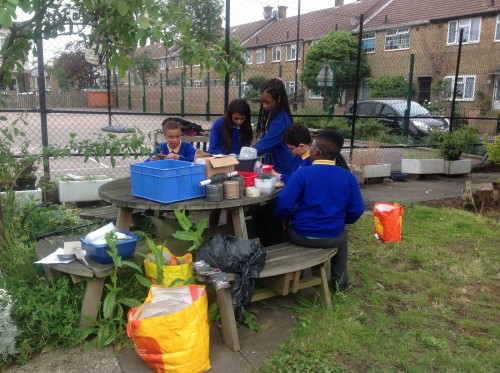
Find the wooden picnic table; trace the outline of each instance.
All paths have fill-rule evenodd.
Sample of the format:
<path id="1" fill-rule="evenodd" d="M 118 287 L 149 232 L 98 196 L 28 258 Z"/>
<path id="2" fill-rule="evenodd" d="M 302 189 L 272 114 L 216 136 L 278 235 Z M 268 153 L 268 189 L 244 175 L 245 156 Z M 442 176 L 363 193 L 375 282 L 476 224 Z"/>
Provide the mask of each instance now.
<path id="1" fill-rule="evenodd" d="M 191 211 L 222 209 L 228 209 L 231 213 L 235 235 L 248 240 L 248 234 L 246 226 L 244 210 L 245 206 L 250 206 L 276 198 L 278 193 L 279 189 L 275 189 L 271 194 L 257 197 L 241 197 L 237 199 L 229 200 L 225 199 L 219 202 L 215 202 L 207 201 L 205 197 L 176 202 L 165 204 L 138 197 L 132 196 L 131 191 L 131 179 L 130 177 L 113 180 L 101 186 L 98 191 L 100 198 L 118 207 L 118 213 L 116 225 L 119 230 L 128 231 L 131 227 L 133 211 L 137 210 L 172 211 L 175 209 Z"/>

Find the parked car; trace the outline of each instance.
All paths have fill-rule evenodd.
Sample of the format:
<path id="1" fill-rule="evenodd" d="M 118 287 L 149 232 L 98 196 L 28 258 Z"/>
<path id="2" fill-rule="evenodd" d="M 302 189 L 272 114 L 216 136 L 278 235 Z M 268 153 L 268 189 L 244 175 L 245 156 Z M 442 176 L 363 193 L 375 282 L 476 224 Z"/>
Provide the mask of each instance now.
<path id="1" fill-rule="evenodd" d="M 358 117 L 373 117 L 398 132 L 403 129 L 405 110 L 407 106 L 406 100 L 398 99 L 367 99 L 357 101 L 357 109 L 356 113 Z M 447 129 L 449 125 L 449 121 L 445 118 L 441 116 L 436 116 L 432 114 L 425 108 L 416 102 L 411 101 L 409 128 L 409 132 L 416 137 L 420 137 L 426 135 L 434 130 L 438 130 L 443 131 Z M 353 114 L 353 102 L 351 101 L 346 104 L 345 115 L 348 116 Z"/>

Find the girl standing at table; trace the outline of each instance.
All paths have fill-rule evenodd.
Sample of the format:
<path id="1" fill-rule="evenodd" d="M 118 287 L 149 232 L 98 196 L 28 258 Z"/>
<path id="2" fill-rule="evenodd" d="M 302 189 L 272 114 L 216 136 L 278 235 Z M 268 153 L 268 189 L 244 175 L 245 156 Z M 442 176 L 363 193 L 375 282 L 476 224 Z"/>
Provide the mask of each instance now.
<path id="1" fill-rule="evenodd" d="M 264 134 L 254 145 L 257 150 L 257 156 L 266 155 L 263 163 L 274 164 L 274 170 L 279 173 L 290 173 L 294 157 L 288 149 L 288 147 L 282 139 L 284 132 L 293 122 L 292 116 L 284 83 L 281 79 L 273 78 L 264 82 L 261 87 L 261 110 L 259 116 L 259 123 L 265 123 Z"/>
<path id="2" fill-rule="evenodd" d="M 251 125 L 251 112 L 250 107 L 246 101 L 242 99 L 234 99 L 229 104 L 224 116 L 216 120 L 212 126 L 210 133 L 210 139 L 208 152 L 211 154 L 239 154 L 242 146 L 251 146 L 253 135 L 253 131 Z"/>

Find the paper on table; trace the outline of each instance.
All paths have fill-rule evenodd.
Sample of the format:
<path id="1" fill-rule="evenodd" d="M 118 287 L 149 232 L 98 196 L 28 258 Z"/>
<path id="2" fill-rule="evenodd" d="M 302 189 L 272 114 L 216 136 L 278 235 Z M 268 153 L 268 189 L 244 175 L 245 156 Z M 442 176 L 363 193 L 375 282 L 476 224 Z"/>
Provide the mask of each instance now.
<path id="1" fill-rule="evenodd" d="M 56 251 L 50 254 L 44 258 L 40 260 L 35 262 L 37 264 L 66 264 L 75 261 L 75 259 L 60 259 L 57 254 L 64 254 L 64 249 L 59 247 Z"/>

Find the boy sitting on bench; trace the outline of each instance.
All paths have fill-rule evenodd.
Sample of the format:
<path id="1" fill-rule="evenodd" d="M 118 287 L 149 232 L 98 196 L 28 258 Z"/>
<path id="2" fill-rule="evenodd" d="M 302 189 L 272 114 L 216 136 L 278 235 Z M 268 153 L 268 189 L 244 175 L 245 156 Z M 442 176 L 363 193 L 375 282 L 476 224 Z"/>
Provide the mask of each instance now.
<path id="1" fill-rule="evenodd" d="M 333 288 L 339 291 L 345 291 L 348 287 L 347 260 L 348 252 L 347 235 L 344 224 L 353 224 L 360 218 L 364 211 L 364 204 L 358 184 L 354 175 L 350 172 L 335 165 L 335 160 L 342 149 L 344 138 L 338 131 L 331 129 L 326 129 L 319 132 L 316 140 L 310 148 L 311 166 L 300 168 L 292 174 L 289 181 L 278 195 L 276 211 L 276 216 L 282 220 L 290 241 L 296 245 L 315 248 L 329 248 L 338 247 L 338 251 L 331 261 L 331 277 Z"/>

